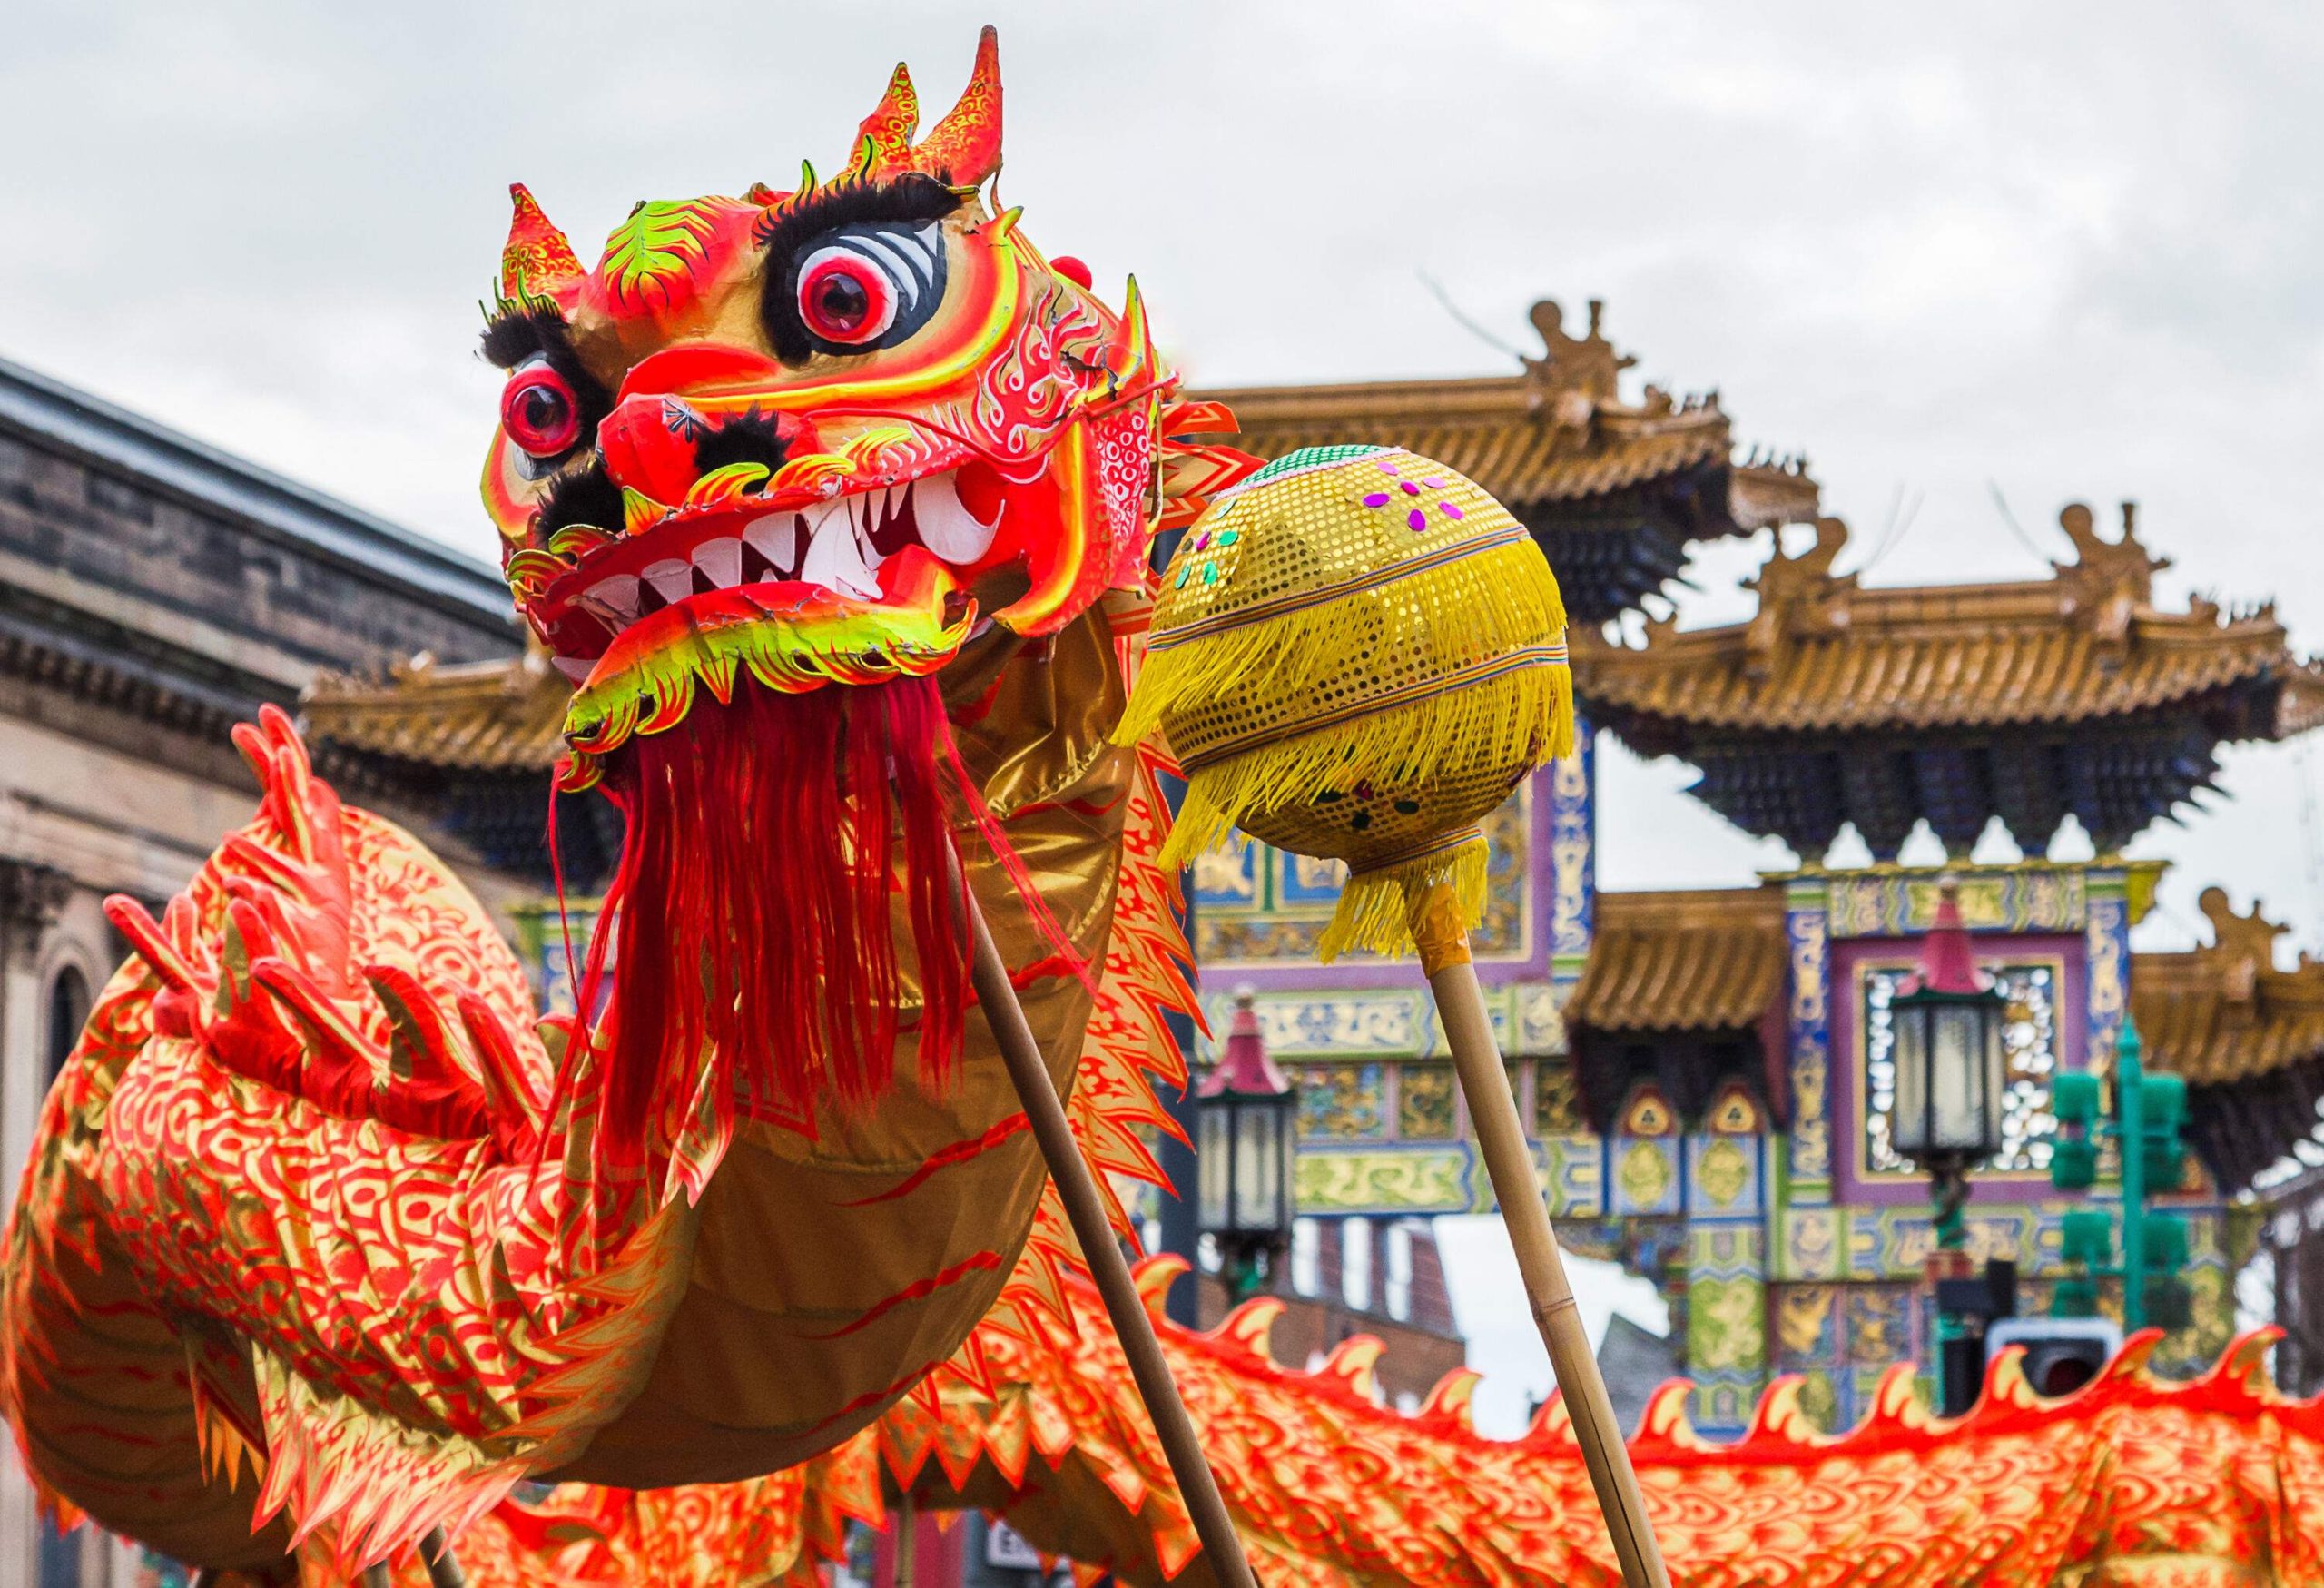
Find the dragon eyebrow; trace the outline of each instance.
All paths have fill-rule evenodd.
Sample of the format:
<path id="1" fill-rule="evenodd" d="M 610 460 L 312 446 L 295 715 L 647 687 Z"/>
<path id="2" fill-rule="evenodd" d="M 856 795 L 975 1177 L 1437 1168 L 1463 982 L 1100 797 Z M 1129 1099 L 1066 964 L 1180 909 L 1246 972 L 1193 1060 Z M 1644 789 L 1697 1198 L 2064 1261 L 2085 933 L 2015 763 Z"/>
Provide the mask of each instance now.
<path id="1" fill-rule="evenodd" d="M 577 364 L 570 344 L 568 329 L 561 312 L 552 305 L 519 301 L 507 301 L 488 315 L 482 335 L 481 350 L 487 360 L 503 369 L 511 369 L 536 354 L 549 356 L 555 363 L 557 354 Z"/>
<path id="2" fill-rule="evenodd" d="M 755 233 L 772 278 L 807 242 L 840 226 L 860 222 L 931 222 L 950 215 L 965 202 L 968 195 L 931 176 L 913 172 L 891 181 L 839 179 L 792 202 L 761 222 Z"/>

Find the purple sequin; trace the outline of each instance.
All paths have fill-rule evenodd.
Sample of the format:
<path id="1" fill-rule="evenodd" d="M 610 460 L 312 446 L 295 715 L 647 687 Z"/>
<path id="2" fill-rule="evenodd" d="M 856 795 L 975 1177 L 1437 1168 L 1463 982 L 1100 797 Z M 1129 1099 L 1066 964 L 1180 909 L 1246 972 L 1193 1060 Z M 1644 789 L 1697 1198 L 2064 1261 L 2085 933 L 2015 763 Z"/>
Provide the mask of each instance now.
<path id="1" fill-rule="evenodd" d="M 1411 481 L 1403 481 L 1401 488 L 1406 495 L 1417 497 L 1421 493 L 1421 487 Z"/>
<path id="2" fill-rule="evenodd" d="M 1392 499 L 1387 492 L 1373 492 L 1363 497 L 1363 504 L 1368 508 L 1384 508 Z"/>
<path id="3" fill-rule="evenodd" d="M 1426 521 L 1423 510 L 1414 507 L 1409 513 L 1407 520 L 1409 528 L 1414 532 L 1423 532 L 1426 527 Z"/>
<path id="4" fill-rule="evenodd" d="M 1463 512 L 1458 505 L 1448 501 L 1439 504 L 1440 510 L 1448 518 L 1457 520 L 1463 518 Z"/>
<path id="5" fill-rule="evenodd" d="M 1388 461 L 1381 461 L 1377 466 L 1381 471 L 1392 476 L 1397 475 L 1399 471 L 1395 464 Z"/>
<path id="6" fill-rule="evenodd" d="M 1444 488 L 1445 481 L 1441 478 L 1433 477 L 1428 477 L 1423 479 L 1423 483 L 1431 488 Z"/>
<path id="7" fill-rule="evenodd" d="M 1205 532 L 1198 537 L 1195 546 L 1196 551 L 1207 550 L 1211 543 L 1211 536 L 1209 532 Z"/>

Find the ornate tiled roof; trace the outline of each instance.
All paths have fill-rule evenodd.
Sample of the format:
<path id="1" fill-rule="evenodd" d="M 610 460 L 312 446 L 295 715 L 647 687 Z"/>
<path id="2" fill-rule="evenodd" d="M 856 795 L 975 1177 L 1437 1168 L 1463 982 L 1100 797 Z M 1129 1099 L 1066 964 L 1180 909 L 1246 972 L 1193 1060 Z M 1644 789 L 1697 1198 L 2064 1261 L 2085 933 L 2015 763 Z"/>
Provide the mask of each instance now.
<path id="1" fill-rule="evenodd" d="M 302 698 L 305 729 L 327 751 L 418 767 L 474 772 L 547 771 L 563 748 L 560 731 L 571 686 L 536 649 L 519 659 L 451 666 L 438 665 L 424 655 L 398 668 L 384 681 L 327 674 L 310 686 Z"/>
<path id="2" fill-rule="evenodd" d="M 1590 715 L 1644 755 L 1676 754 L 1704 768 L 1694 793 L 1748 832 L 1781 837 L 1806 856 L 1822 853 L 1845 823 L 1854 823 L 1877 859 L 1890 859 L 1924 816 L 1951 852 L 1965 853 L 1996 814 L 2025 849 L 2041 849 L 2071 814 L 2102 851 L 2111 851 L 2211 781 L 2220 742 L 2280 738 L 2324 722 L 2324 670 L 2297 656 L 2268 605 L 2226 612 L 2208 599 L 2169 612 L 2152 603 L 2152 574 L 2169 565 L 2140 545 L 2127 503 L 2121 538 L 2103 539 L 2078 504 L 2060 516 L 2078 555 L 2037 581 L 1872 590 L 1830 570 L 1847 538 L 1839 519 L 1818 519 L 1816 547 L 1796 557 L 1777 556 L 1756 577 L 1760 610 L 1748 623 L 1688 632 L 1649 622 L 1643 648 L 1627 647 L 1579 629 L 1571 640 L 1578 693 Z"/>
<path id="3" fill-rule="evenodd" d="M 2177 1073 L 2195 1085 L 2224 1085 L 2324 1057 L 2324 967 L 2304 960 L 2291 972 L 2273 968 L 2271 940 L 2284 929 L 2258 916 L 2233 917 L 2220 889 L 2206 890 L 2201 903 L 2215 923 L 2215 943 L 2191 952 L 2141 954 L 2135 957 L 2132 1004 L 2150 1070 Z"/>
<path id="4" fill-rule="evenodd" d="M 2274 969 L 2273 942 L 2285 929 L 2259 914 L 2236 915 L 2222 891 L 2211 887 L 2199 901 L 2213 929 L 2213 943 L 2187 952 L 2138 954 L 2133 958 L 2131 1002 L 2149 1071 L 2181 1074 L 2190 1084 L 2192 1144 L 2225 1189 L 2239 1189 L 2317 1129 L 2317 1104 L 2324 1096 L 2324 967 L 2302 958 L 2293 971 Z"/>
<path id="5" fill-rule="evenodd" d="M 1586 966 L 1563 1011 L 1568 1026 L 1605 1031 L 1702 1031 L 1753 1028 L 1776 1006 L 1781 995 L 1786 962 L 1782 894 L 1778 889 L 1764 888 L 1600 893 L 1595 934 Z"/>
<path id="6" fill-rule="evenodd" d="M 1229 405 L 1243 428 L 1232 444 L 1270 459 L 1309 446 L 1370 441 L 1403 447 L 1459 469 L 1508 505 L 1537 532 L 1567 588 L 1568 606 L 1584 621 L 1612 616 L 1677 573 L 1688 539 L 1715 538 L 1813 516 L 1818 493 L 1801 459 L 1750 459 L 1732 465 L 1730 424 L 1715 393 L 1679 399 L 1650 386 L 1638 403 L 1620 397 L 1617 377 L 1634 360 L 1618 353 L 1600 330 L 1601 304 L 1593 300 L 1586 335 L 1568 335 L 1557 303 L 1541 301 L 1531 313 L 1545 350 L 1511 376 L 1209 390 L 1194 395 Z M 1609 539 L 1636 542 L 1624 551 L 1602 545 Z"/>
<path id="7" fill-rule="evenodd" d="M 1829 570 L 1847 538 L 1840 519 L 1819 519 L 1817 547 L 1796 557 L 1776 557 L 1757 577 L 1760 613 L 1747 624 L 1679 633 L 1669 624 L 1649 624 L 1645 649 L 1624 649 L 1589 634 L 1575 636 L 1577 676 L 1595 712 L 1696 727 L 1759 732 L 1925 725 L 2063 723 L 2126 715 L 2207 695 L 2254 679 L 2285 684 L 2274 712 L 2254 725 L 2270 738 L 2324 721 L 2324 672 L 2292 655 L 2269 604 L 2228 613 L 2201 598 L 2181 613 L 2152 606 L 2152 575 L 2171 565 L 2139 544 L 2128 504 L 2121 540 L 2099 538 L 2086 507 L 2068 506 L 2059 520 L 2081 554 L 2043 581 L 1870 589 Z"/>

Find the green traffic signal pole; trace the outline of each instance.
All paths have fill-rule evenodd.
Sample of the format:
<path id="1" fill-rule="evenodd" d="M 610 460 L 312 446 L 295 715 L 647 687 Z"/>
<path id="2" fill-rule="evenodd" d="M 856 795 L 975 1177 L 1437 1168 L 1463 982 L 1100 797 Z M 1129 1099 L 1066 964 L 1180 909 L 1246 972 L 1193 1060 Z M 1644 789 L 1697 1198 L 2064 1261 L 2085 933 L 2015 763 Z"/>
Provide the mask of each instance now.
<path id="1" fill-rule="evenodd" d="M 2142 1046 L 2134 1022 L 2126 1013 L 2115 1068 L 2120 1121 L 2118 1134 L 2121 1159 L 2122 1306 L 2125 1334 L 2142 1328 L 2145 1320 L 2143 1225 L 2145 1214 Z"/>

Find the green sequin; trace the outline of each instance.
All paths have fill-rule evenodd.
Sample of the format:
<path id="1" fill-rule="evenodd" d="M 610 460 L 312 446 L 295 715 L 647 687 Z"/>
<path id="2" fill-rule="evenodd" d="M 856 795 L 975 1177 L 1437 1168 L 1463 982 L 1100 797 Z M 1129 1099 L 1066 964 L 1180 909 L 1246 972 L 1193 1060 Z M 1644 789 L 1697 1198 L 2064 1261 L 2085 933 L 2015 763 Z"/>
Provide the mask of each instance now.
<path id="1" fill-rule="evenodd" d="M 1291 473 L 1388 452 L 1395 449 L 1374 444 L 1337 444 L 1330 446 L 1302 448 L 1274 460 L 1235 488 L 1236 494 Z"/>

